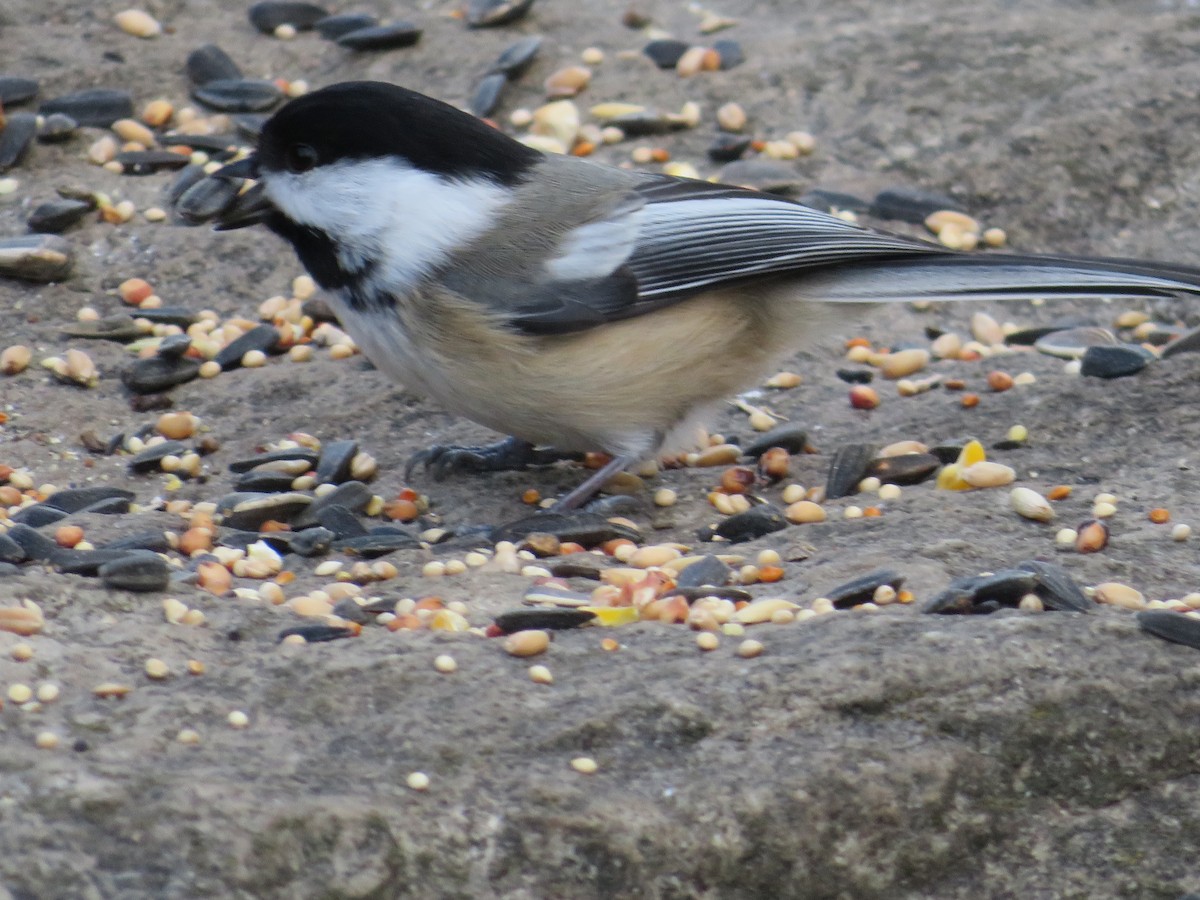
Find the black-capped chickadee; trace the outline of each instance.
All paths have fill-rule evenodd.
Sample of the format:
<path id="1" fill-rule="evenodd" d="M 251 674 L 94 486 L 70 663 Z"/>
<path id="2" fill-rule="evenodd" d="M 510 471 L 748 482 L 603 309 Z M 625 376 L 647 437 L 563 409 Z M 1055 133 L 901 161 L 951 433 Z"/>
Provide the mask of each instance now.
<path id="1" fill-rule="evenodd" d="M 423 457 L 437 466 L 497 467 L 522 460 L 533 444 L 569 451 L 606 450 L 614 459 L 560 501 L 560 507 L 577 506 L 626 465 L 689 439 L 715 404 L 755 383 L 782 356 L 812 343 L 865 305 L 896 301 L 1092 296 L 1155 297 L 1200 292 L 1200 269 L 1135 261 L 957 253 L 935 244 L 864 228 L 783 198 L 720 184 L 621 170 L 533 149 L 449 105 L 392 84 L 349 81 L 294 99 L 264 124 L 255 155 L 225 167 L 217 175 L 260 179 L 218 225 L 227 229 L 260 221 L 289 241 L 316 282 L 328 291 L 342 325 L 377 367 L 451 410 L 516 439 L 486 448 L 437 448 Z"/>

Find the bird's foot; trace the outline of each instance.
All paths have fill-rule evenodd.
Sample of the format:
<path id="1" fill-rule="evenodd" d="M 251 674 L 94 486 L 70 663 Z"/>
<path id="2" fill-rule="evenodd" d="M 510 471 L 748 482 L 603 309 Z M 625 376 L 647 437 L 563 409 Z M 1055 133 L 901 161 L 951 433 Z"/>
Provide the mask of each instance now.
<path id="1" fill-rule="evenodd" d="M 406 464 L 405 479 L 410 479 L 413 472 L 418 466 L 423 466 L 438 482 L 449 474 L 459 472 L 489 472 L 522 470 L 535 465 L 545 465 L 563 460 L 577 460 L 581 458 L 580 454 L 536 447 L 531 443 L 510 437 L 495 443 L 481 446 L 436 445 L 413 455 Z"/>

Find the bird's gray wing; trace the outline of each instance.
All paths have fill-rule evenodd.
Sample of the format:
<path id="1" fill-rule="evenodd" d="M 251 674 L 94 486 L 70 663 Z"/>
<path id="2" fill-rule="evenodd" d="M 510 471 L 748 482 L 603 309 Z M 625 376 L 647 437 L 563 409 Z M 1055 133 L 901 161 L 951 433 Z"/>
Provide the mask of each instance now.
<path id="1" fill-rule="evenodd" d="M 646 176 L 635 181 L 624 198 L 593 219 L 567 230 L 536 276 L 505 286 L 504 278 L 491 281 L 492 302 L 504 310 L 513 327 L 531 333 L 568 333 L 662 309 L 705 291 L 785 274 L 804 273 L 806 297 L 831 302 L 887 302 L 920 299 L 965 300 L 1076 296 L 1161 297 L 1181 293 L 1200 294 L 1200 269 L 1126 260 L 958 253 L 930 242 L 873 230 L 776 196 L 720 184 L 661 176 Z"/>
<path id="2" fill-rule="evenodd" d="M 662 176 L 636 178 L 630 190 L 601 214 L 566 231 L 535 277 L 519 280 L 492 277 L 488 282 L 490 306 L 502 310 L 515 328 L 532 333 L 564 333 L 643 314 L 684 300 L 703 291 L 781 273 L 849 260 L 950 253 L 934 244 L 869 230 L 779 197 L 730 186 Z M 450 287 L 467 287 L 454 284 L 454 273 L 449 273 Z"/>

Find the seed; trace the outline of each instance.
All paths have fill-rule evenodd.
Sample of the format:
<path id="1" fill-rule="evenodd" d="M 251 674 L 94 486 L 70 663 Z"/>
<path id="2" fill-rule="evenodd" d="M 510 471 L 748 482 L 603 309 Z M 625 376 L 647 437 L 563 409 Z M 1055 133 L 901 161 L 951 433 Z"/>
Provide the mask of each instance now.
<path id="1" fill-rule="evenodd" d="M 22 683 L 15 683 L 10 685 L 7 691 L 7 696 L 10 701 L 19 705 L 28 702 L 33 699 L 34 693 L 29 686 Z"/>
<path id="2" fill-rule="evenodd" d="M 177 412 L 173 413 L 165 413 L 157 419 L 156 430 L 165 437 L 172 440 L 183 440 L 192 436 L 195 432 L 197 421 L 196 417 L 186 412 Z"/>
<path id="3" fill-rule="evenodd" d="M 902 493 L 902 489 L 898 484 L 883 484 L 879 489 L 878 494 L 880 500 L 887 501 L 899 499 Z"/>
<path id="4" fill-rule="evenodd" d="M 979 233 L 980 225 L 977 220 L 966 214 L 954 210 L 944 209 L 933 212 L 925 218 L 924 223 L 930 232 L 940 236 L 943 230 L 950 228 L 955 229 L 961 233 Z"/>
<path id="5" fill-rule="evenodd" d="M 1149 511 L 1148 517 L 1152 523 L 1159 524 L 1163 524 L 1169 521 L 1170 517 L 1170 513 L 1168 509 L 1164 508 L 1154 508 Z"/>
<path id="6" fill-rule="evenodd" d="M 1031 612 L 1040 612 L 1044 611 L 1044 605 L 1042 599 L 1035 594 L 1027 594 L 1020 599 L 1017 607 L 1021 610 Z"/>
<path id="7" fill-rule="evenodd" d="M 111 128 L 123 141 L 138 144 L 144 149 L 152 146 L 156 143 L 154 133 L 142 123 L 132 118 L 124 118 L 116 121 L 112 124 Z"/>
<path id="8" fill-rule="evenodd" d="M 210 359 L 200 365 L 198 372 L 199 377 L 207 379 L 212 378 L 221 373 L 222 369 L 221 365 L 214 360 Z"/>
<path id="9" fill-rule="evenodd" d="M 1073 488 L 1068 485 L 1057 485 L 1050 490 L 1047 494 L 1048 500 L 1056 501 L 1065 499 L 1071 495 Z"/>
<path id="10" fill-rule="evenodd" d="M 1116 582 L 1108 582 L 1096 585 L 1093 596 L 1096 602 L 1128 609 L 1139 610 L 1146 608 L 1146 602 L 1143 594 L 1130 586 Z"/>
<path id="11" fill-rule="evenodd" d="M 59 686 L 53 683 L 48 682 L 42 684 L 37 688 L 36 695 L 39 702 L 44 703 L 51 703 L 57 700 L 60 695 L 60 690 Z"/>
<path id="12" fill-rule="evenodd" d="M 861 480 L 857 486 L 857 492 L 862 493 L 873 493 L 879 490 L 881 486 L 881 482 L 879 478 L 874 476 L 869 476 Z"/>
<path id="13" fill-rule="evenodd" d="M 174 111 L 171 102 L 165 99 L 156 99 L 147 103 L 141 112 L 141 118 L 144 123 L 154 128 L 161 128 L 169 122 Z"/>
<path id="14" fill-rule="evenodd" d="M 15 661 L 22 662 L 27 661 L 34 656 L 34 649 L 29 643 L 22 642 L 14 645 L 10 650 L 10 655 Z"/>
<path id="15" fill-rule="evenodd" d="M 1192 530 L 1190 526 L 1184 523 L 1179 523 L 1174 525 L 1171 531 L 1171 537 L 1173 541 L 1182 542 L 1187 540 L 1191 537 Z"/>
<path id="16" fill-rule="evenodd" d="M 794 524 L 805 524 L 823 522 L 827 517 L 826 511 L 818 504 L 809 500 L 800 500 L 788 506 L 784 511 L 785 519 Z"/>
<path id="17" fill-rule="evenodd" d="M 855 519 L 859 519 L 864 517 L 864 511 L 861 507 L 854 505 L 846 507 L 843 511 L 843 517 L 848 520 Z"/>
<path id="18" fill-rule="evenodd" d="M 548 685 L 553 683 L 553 677 L 551 672 L 546 666 L 540 665 L 534 665 L 528 671 L 529 677 L 534 683 Z"/>
<path id="19" fill-rule="evenodd" d="M 436 657 L 434 661 L 434 667 L 439 673 L 446 674 L 450 674 L 456 672 L 458 667 L 456 660 L 449 654 L 441 654 Z"/>
<path id="20" fill-rule="evenodd" d="M 736 445 L 724 443 L 708 447 L 695 454 L 689 454 L 687 460 L 689 465 L 699 467 L 708 467 L 731 464 L 737 460 L 741 454 L 741 449 Z"/>
<path id="21" fill-rule="evenodd" d="M 589 85 L 593 72 L 585 66 L 567 66 L 551 74 L 544 82 L 544 88 L 547 97 L 557 99 L 574 97 Z"/>
<path id="22" fill-rule="evenodd" d="M 1016 477 L 1015 471 L 1007 465 L 984 460 L 964 467 L 960 471 L 960 476 L 968 485 L 979 488 L 994 487 L 1001 486 L 1012 483 Z"/>
<path id="23" fill-rule="evenodd" d="M 93 695 L 102 698 L 118 698 L 123 697 L 132 691 L 132 687 L 125 684 L 113 682 L 103 682 L 92 688 Z"/>
<path id="24" fill-rule="evenodd" d="M 698 73 L 702 69 L 707 48 L 696 46 L 688 49 L 680 56 L 675 66 L 677 74 L 681 77 L 690 77 Z"/>
<path id="25" fill-rule="evenodd" d="M 1037 521 L 1048 522 L 1054 518 L 1055 513 L 1048 500 L 1036 491 L 1026 487 L 1015 487 L 1010 494 L 1010 499 L 1014 510 L 1020 515 L 1025 518 Z"/>
<path id="26" fill-rule="evenodd" d="M 802 383 L 802 376 L 796 373 L 784 371 L 775 374 L 766 381 L 765 386 L 775 389 L 791 389 L 797 387 Z"/>
<path id="27" fill-rule="evenodd" d="M 60 547 L 72 548 L 79 544 L 83 537 L 83 530 L 80 526 L 74 525 L 65 525 L 59 527 L 55 532 L 55 541 Z"/>
<path id="28" fill-rule="evenodd" d="M 931 357 L 929 351 L 921 348 L 913 348 L 886 354 L 879 363 L 879 367 L 885 378 L 894 379 L 902 378 L 924 369 L 929 363 Z"/>
<path id="29" fill-rule="evenodd" d="M 931 349 L 934 356 L 944 359 L 957 359 L 962 349 L 962 340 L 960 336 L 950 331 L 941 335 L 932 342 Z"/>
<path id="30" fill-rule="evenodd" d="M 984 242 L 988 247 L 995 248 L 999 248 L 1005 246 L 1007 239 L 1006 232 L 1002 229 L 997 227 L 993 227 L 985 230 L 982 235 Z"/>
<path id="31" fill-rule="evenodd" d="M 44 619 L 41 609 L 33 601 L 26 600 L 22 606 L 0 607 L 0 631 L 5 631 L 23 636 L 29 636 L 39 633 L 44 626 Z"/>
<path id="32" fill-rule="evenodd" d="M 49 750 L 55 749 L 59 746 L 60 740 L 58 735 L 49 731 L 41 731 L 36 735 L 35 744 L 38 749 Z"/>
<path id="33" fill-rule="evenodd" d="M 219 596 L 228 592 L 232 585 L 232 574 L 220 562 L 206 562 L 197 565 L 197 585 L 215 595 Z"/>
<path id="34" fill-rule="evenodd" d="M 850 389 L 849 394 L 850 405 L 856 409 L 868 410 L 876 408 L 880 405 L 880 400 L 876 391 L 868 385 L 856 385 Z"/>
<path id="35" fill-rule="evenodd" d="M 987 377 L 987 382 L 990 389 L 995 392 L 1002 392 L 1011 388 L 1014 383 L 1013 377 L 1005 372 L 996 370 L 989 373 Z"/>
<path id="36" fill-rule="evenodd" d="M 266 362 L 267 358 L 265 353 L 260 350 L 249 350 L 241 357 L 241 365 L 246 368 L 251 368 L 262 367 Z"/>
<path id="37" fill-rule="evenodd" d="M 742 624 L 760 624 L 770 621 L 775 612 L 782 610 L 794 610 L 799 608 L 797 604 L 782 598 L 770 598 L 753 602 L 743 607 L 734 614 L 733 620 Z"/>
<path id="38" fill-rule="evenodd" d="M 1117 511 L 1117 507 L 1112 502 L 1102 501 L 1094 504 L 1092 511 L 1093 516 L 1099 519 L 1112 517 Z"/>
<path id="39" fill-rule="evenodd" d="M 746 639 L 740 643 L 737 649 L 738 656 L 747 659 L 758 657 L 763 653 L 764 647 L 762 643 L 756 640 L 750 639 Z"/>
<path id="40" fill-rule="evenodd" d="M 117 13 L 114 17 L 115 22 L 121 30 L 131 35 L 145 39 L 152 38 L 162 33 L 162 26 L 156 19 L 144 11 L 135 9 L 128 9 Z"/>
<path id="41" fill-rule="evenodd" d="M 973 408 L 979 405 L 980 399 L 979 395 L 975 393 L 966 393 L 961 396 L 960 405 L 964 408 Z"/>
<path id="42" fill-rule="evenodd" d="M 674 505 L 677 501 L 677 493 L 673 490 L 669 488 L 660 488 L 653 494 L 653 501 L 656 506 L 661 507 L 669 507 Z"/>
<path id="43" fill-rule="evenodd" d="M 176 742 L 187 745 L 198 745 L 201 739 L 199 734 L 195 729 L 186 728 L 181 730 L 177 733 Z"/>
<path id="44" fill-rule="evenodd" d="M 529 657 L 541 654 L 548 649 L 550 638 L 546 630 L 530 629 L 515 632 L 507 636 L 503 644 L 504 650 L 511 655 L 519 657 Z"/>
<path id="45" fill-rule="evenodd" d="M 409 789 L 420 792 L 426 791 L 429 787 L 430 781 L 428 774 L 419 771 L 410 773 L 406 778 L 406 784 Z"/>
<path id="46" fill-rule="evenodd" d="M 996 320 L 985 312 L 977 312 L 972 315 L 971 322 L 971 331 L 974 338 L 987 347 L 1003 343 L 1004 337 L 1003 329 Z"/>
<path id="47" fill-rule="evenodd" d="M 1060 546 L 1065 547 L 1074 546 L 1078 538 L 1078 533 L 1075 529 L 1069 528 L 1062 528 L 1055 534 L 1055 543 Z"/>
<path id="48" fill-rule="evenodd" d="M 736 133 L 742 131 L 747 123 L 747 117 L 743 108 L 737 103 L 731 102 L 725 104 L 718 108 L 716 115 L 717 122 L 720 128 L 726 131 Z"/>
<path id="49" fill-rule="evenodd" d="M 163 660 L 156 658 L 148 658 L 144 665 L 144 669 L 147 676 L 152 679 L 161 680 L 168 678 L 171 673 L 169 667 Z"/>
<path id="50" fill-rule="evenodd" d="M 589 757 L 576 757 L 570 761 L 571 768 L 582 774 L 589 775 L 594 774 L 598 769 L 598 765 L 596 761 Z"/>
<path id="51" fill-rule="evenodd" d="M 1109 537 L 1109 529 L 1103 522 L 1096 520 L 1090 520 L 1079 527 L 1075 543 L 1075 550 L 1080 553 L 1091 553 L 1100 551 L 1106 547 Z"/>
<path id="52" fill-rule="evenodd" d="M 27 368 L 31 359 L 31 350 L 25 345 L 13 345 L 0 352 L 0 374 L 8 376 L 19 374 Z"/>
<path id="53" fill-rule="evenodd" d="M 289 23 L 280 23 L 272 32 L 273 36 L 278 40 L 284 41 L 293 40 L 297 35 L 297 30 L 295 26 Z"/>

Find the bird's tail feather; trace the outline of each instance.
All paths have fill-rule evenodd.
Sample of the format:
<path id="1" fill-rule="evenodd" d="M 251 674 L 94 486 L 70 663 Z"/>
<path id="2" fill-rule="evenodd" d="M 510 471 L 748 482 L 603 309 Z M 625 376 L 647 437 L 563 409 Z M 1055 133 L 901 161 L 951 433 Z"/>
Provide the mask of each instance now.
<path id="1" fill-rule="evenodd" d="M 1113 297 L 1151 299 L 1177 296 L 1183 294 L 1200 295 L 1200 268 L 1135 260 L 982 254 L 920 257 L 869 262 L 812 273 L 814 294 L 829 302 L 893 302 L 918 300 L 1008 300 L 1062 297 Z"/>

